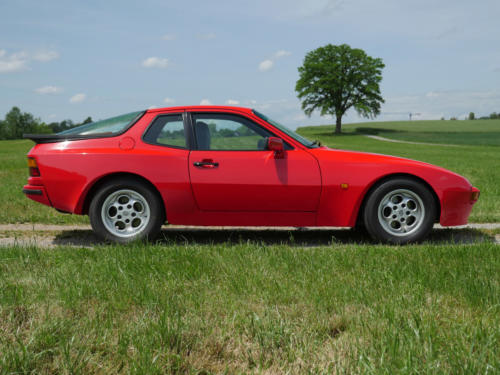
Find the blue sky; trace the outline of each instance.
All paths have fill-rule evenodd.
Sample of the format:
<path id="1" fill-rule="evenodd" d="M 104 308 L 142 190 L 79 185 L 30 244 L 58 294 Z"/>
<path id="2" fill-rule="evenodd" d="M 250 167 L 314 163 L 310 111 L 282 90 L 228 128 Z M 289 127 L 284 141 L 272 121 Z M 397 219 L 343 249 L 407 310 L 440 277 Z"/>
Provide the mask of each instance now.
<path id="1" fill-rule="evenodd" d="M 310 119 L 303 114 L 294 89 L 298 74 L 297 70 L 307 52 L 322 45 L 347 43 L 353 47 L 364 49 L 369 55 L 382 58 L 387 67 L 383 70 L 382 94 L 386 101 L 378 120 L 407 120 L 409 112 L 420 113 L 414 119 L 436 119 L 453 116 L 461 118 L 473 110 L 478 116 L 500 111 L 500 0 L 465 1 L 461 0 L 420 1 L 400 0 L 344 0 L 192 1 L 137 1 L 3 0 L 0 4 L 0 118 L 14 105 L 48 122 L 70 118 L 78 122 L 89 116 L 98 119 L 145 108 L 206 103 L 239 105 L 255 108 L 291 127 L 331 123 L 331 119 L 314 114 Z M 361 121 L 355 112 L 348 112 L 344 122 Z"/>

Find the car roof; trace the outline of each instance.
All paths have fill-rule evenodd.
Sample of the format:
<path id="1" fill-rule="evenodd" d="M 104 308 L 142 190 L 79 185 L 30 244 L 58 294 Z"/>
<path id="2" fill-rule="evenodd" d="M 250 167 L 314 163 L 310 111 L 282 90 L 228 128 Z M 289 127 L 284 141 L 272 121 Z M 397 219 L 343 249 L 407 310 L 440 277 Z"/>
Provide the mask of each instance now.
<path id="1" fill-rule="evenodd" d="M 207 110 L 211 111 L 215 110 L 226 111 L 236 111 L 251 114 L 252 112 L 251 108 L 233 106 L 211 105 L 196 105 L 192 106 L 178 106 L 158 108 L 147 109 L 147 113 L 153 113 L 176 110 L 183 111 L 202 111 Z"/>

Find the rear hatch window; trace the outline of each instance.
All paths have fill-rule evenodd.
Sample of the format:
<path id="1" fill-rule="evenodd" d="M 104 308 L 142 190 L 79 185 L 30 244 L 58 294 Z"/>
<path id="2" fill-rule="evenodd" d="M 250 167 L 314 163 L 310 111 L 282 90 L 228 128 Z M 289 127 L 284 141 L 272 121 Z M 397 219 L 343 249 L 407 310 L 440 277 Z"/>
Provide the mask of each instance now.
<path id="1" fill-rule="evenodd" d="M 79 135 L 83 136 L 88 135 L 114 135 L 123 132 L 139 118 L 145 111 L 138 111 L 94 122 L 86 124 L 61 132 L 57 133 L 57 135 L 68 136 Z"/>

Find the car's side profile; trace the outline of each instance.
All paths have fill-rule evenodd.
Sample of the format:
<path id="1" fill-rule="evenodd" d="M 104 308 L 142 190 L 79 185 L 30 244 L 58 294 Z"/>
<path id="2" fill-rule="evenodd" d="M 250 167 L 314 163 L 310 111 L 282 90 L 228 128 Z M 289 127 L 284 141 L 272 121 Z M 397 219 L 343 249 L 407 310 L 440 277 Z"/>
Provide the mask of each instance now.
<path id="1" fill-rule="evenodd" d="M 148 110 L 82 126 L 56 135 L 25 135 L 37 143 L 28 154 L 30 177 L 23 190 L 29 198 L 68 213 L 89 215 L 93 229 L 104 239 L 119 242 L 155 237 L 165 220 L 172 224 L 234 226 L 329 226 L 352 227 L 362 224 L 376 240 L 394 243 L 418 241 L 427 235 L 436 221 L 447 227 L 465 224 L 479 193 L 465 178 L 442 168 L 421 162 L 389 156 L 331 149 L 307 140 L 252 109 L 216 106 L 192 106 Z"/>

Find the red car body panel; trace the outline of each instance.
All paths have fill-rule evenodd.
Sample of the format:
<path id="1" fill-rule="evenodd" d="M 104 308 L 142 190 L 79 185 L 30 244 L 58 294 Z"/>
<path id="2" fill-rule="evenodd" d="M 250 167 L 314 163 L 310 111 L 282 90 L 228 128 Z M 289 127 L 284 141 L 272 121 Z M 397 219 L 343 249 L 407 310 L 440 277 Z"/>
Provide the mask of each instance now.
<path id="1" fill-rule="evenodd" d="M 466 224 L 474 202 L 471 193 L 476 190 L 465 178 L 439 167 L 417 161 L 382 155 L 329 149 L 325 147 L 309 149 L 254 114 L 251 109 L 230 107 L 195 106 L 148 110 L 139 120 L 124 133 L 114 137 L 73 140 L 35 145 L 29 153 L 37 162 L 41 177 L 30 177 L 23 189 L 29 198 L 62 211 L 78 214 L 86 214 L 88 193 L 104 178 L 121 173 L 139 176 L 153 185 L 162 197 L 168 222 L 174 224 L 260 226 L 354 226 L 364 198 L 371 187 L 383 178 L 393 175 L 411 175 L 423 181 L 433 190 L 440 207 L 440 223 L 445 226 Z M 173 148 L 145 143 L 141 137 L 158 114 L 179 113 L 185 112 L 218 112 L 236 114 L 246 117 L 284 140 L 293 149 L 285 150 L 283 158 L 276 158 L 273 151 L 208 151 Z M 192 163 L 207 160 L 219 163 L 217 168 L 195 168 Z"/>
<path id="2" fill-rule="evenodd" d="M 189 166 L 192 189 L 198 206 L 201 210 L 208 211 L 296 211 L 315 212 L 318 207 L 321 189 L 321 176 L 317 160 L 310 154 L 303 150 L 293 150 L 287 152 L 287 158 L 276 159 L 273 152 L 245 151 L 191 151 L 189 159 Z M 219 167 L 213 170 L 194 167 L 193 162 L 203 160 L 212 160 L 219 163 Z"/>

